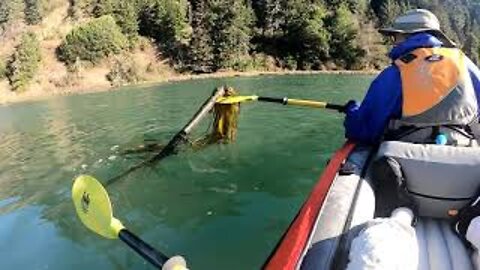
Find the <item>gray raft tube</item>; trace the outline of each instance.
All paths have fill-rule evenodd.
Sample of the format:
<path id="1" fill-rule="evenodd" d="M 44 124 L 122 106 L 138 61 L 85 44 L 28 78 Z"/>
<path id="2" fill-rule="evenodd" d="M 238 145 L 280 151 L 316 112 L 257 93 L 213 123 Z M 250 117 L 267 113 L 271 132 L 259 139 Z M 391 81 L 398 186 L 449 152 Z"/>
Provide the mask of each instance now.
<path id="1" fill-rule="evenodd" d="M 397 197 L 382 193 L 382 198 L 376 198 L 370 173 L 372 161 L 376 155 L 376 150 L 368 148 L 357 147 L 349 156 L 345 163 L 337 174 L 328 192 L 325 202 L 322 206 L 302 257 L 295 268 L 305 270 L 320 270 L 345 269 L 348 263 L 348 259 L 351 243 L 368 221 L 378 216 L 383 217 L 387 211 L 381 206 L 390 204 L 389 198 Z M 419 253 L 418 260 L 418 270 L 473 270 L 472 251 L 451 229 L 452 217 L 439 215 L 434 211 L 427 211 L 422 208 L 425 198 L 415 198 L 419 213 L 416 220 L 415 228 Z M 435 160 L 431 165 L 410 169 L 404 161 L 402 165 L 408 181 L 407 185 L 411 194 L 415 195 L 411 189 L 418 188 L 418 181 L 425 185 L 429 184 L 434 186 L 424 188 L 423 192 L 433 192 L 441 181 L 451 183 L 452 178 L 447 172 L 436 177 L 430 176 L 424 176 L 418 179 L 411 173 L 421 169 L 426 170 L 432 169 L 433 164 L 441 163 L 449 170 L 455 171 L 456 175 L 461 175 L 465 177 L 455 179 L 454 187 L 459 188 L 460 182 L 469 187 L 471 183 L 467 181 L 470 176 L 480 174 L 479 163 L 480 148 L 473 149 L 469 148 L 427 149 L 438 147 L 430 145 L 413 145 L 408 152 L 411 156 L 414 150 L 418 152 L 414 161 L 409 155 L 408 162 L 421 162 L 425 152 L 432 154 L 425 159 L 429 161 Z M 441 202 L 448 202 L 456 188 L 447 188 L 444 197 L 436 205 L 441 207 Z M 472 192 L 473 199 L 476 195 L 476 188 L 466 188 Z M 395 142 L 387 142 L 384 146 L 390 144 L 394 146 L 403 143 Z M 440 155 L 434 155 L 436 150 L 442 151 Z M 463 152 L 473 152 L 469 156 Z"/>
<path id="2" fill-rule="evenodd" d="M 348 263 L 348 255 L 350 244 L 353 239 L 358 233 L 365 222 L 374 218 L 375 212 L 375 197 L 367 169 L 374 152 L 372 148 L 357 146 L 352 152 L 337 174 L 329 190 L 325 201 L 318 215 L 316 224 L 312 230 L 308 244 L 301 259 L 297 265 L 297 269 L 308 270 L 319 270 L 344 269 Z"/>

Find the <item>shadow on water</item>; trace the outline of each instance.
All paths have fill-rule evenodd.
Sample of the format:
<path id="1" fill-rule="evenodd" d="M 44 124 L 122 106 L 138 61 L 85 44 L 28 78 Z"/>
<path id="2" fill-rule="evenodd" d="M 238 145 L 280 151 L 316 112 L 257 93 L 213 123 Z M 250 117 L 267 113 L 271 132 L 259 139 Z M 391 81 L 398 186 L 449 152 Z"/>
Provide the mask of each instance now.
<path id="1" fill-rule="evenodd" d="M 151 88 L 56 98 L 43 102 L 0 107 L 0 239 L 10 240 L 11 245 L 0 244 L 0 264 L 8 269 L 31 269 L 35 268 L 64 269 L 151 269 L 142 260 L 132 255 L 131 251 L 114 241 L 101 240 L 80 225 L 70 200 L 70 191 L 73 178 L 80 173 L 89 173 L 104 181 L 135 164 L 140 160 L 119 155 L 123 150 L 152 138 L 167 141 L 191 116 L 215 86 L 228 83 L 239 89 L 241 93 L 302 98 L 323 99 L 339 103 L 352 98 L 352 92 L 345 91 L 358 86 L 360 81 L 367 85 L 369 77 L 339 77 L 335 76 L 294 76 L 209 80 L 161 86 L 162 91 Z M 209 269 L 213 266 L 228 269 L 255 269 L 262 264 L 297 211 L 321 172 L 330 155 L 342 142 L 341 116 L 330 112 L 252 103 L 242 107 L 237 143 L 228 145 L 215 145 L 199 151 L 186 150 L 164 160 L 153 167 L 143 169 L 108 187 L 115 213 L 127 226 L 167 254 L 181 253 L 187 257 L 193 269 Z M 199 134 L 205 132 L 208 122 L 198 129 Z M 362 91 L 355 91 L 355 98 L 361 97 Z"/>

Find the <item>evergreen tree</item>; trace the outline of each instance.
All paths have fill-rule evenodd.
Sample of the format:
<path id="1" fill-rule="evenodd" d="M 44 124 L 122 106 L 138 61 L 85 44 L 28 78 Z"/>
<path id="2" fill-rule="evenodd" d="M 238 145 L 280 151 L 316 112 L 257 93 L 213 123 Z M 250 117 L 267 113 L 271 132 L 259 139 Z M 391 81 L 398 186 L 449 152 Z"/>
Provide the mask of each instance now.
<path id="1" fill-rule="evenodd" d="M 10 6 L 8 1 L 0 1 L 0 26 L 2 26 L 6 24 L 9 21 L 10 17 L 10 13 L 11 11 Z"/>
<path id="2" fill-rule="evenodd" d="M 286 24 L 288 11 L 289 7 L 287 5 L 290 0 L 260 0 L 256 1 L 252 1 L 252 7 L 256 16 L 256 27 L 252 33 L 252 44 L 256 49 L 257 52 L 261 52 L 272 55 L 278 58 L 281 58 L 288 54 L 290 46 L 285 36 L 287 29 Z"/>
<path id="3" fill-rule="evenodd" d="M 41 60 L 41 54 L 38 40 L 35 34 L 30 32 L 23 35 L 20 43 L 17 47 L 15 51 L 7 65 L 7 69 L 6 74 L 8 78 L 13 91 L 18 91 L 25 90 L 28 84 L 33 78 L 39 68 L 39 64 Z"/>
<path id="4" fill-rule="evenodd" d="M 42 19 L 41 8 L 41 4 L 40 0 L 25 0 L 25 7 L 24 11 L 25 15 L 25 20 L 27 24 L 34 25 L 40 23 Z"/>
<path id="5" fill-rule="evenodd" d="M 480 44 L 479 37 L 472 33 L 468 35 L 464 48 L 464 52 L 468 55 L 473 62 L 477 64 L 480 64 Z"/>
<path id="6" fill-rule="evenodd" d="M 208 13 L 210 7 L 209 6 L 207 1 L 201 0 L 191 1 L 192 7 L 192 38 L 189 47 L 190 57 L 190 69 L 195 72 L 210 72 L 214 69 L 213 62 L 213 42 L 210 35 L 212 26 L 210 25 Z"/>
<path id="7" fill-rule="evenodd" d="M 387 65 L 389 61 L 387 55 L 387 46 L 385 46 L 383 37 L 378 31 L 375 27 L 375 21 L 370 16 L 366 15 L 362 18 L 359 21 L 361 32 L 358 32 L 357 36 L 355 41 L 358 46 L 364 53 L 363 57 L 357 61 L 359 65 L 355 67 L 374 69 L 383 69 Z"/>
<path id="8" fill-rule="evenodd" d="M 139 34 L 150 37 L 156 40 L 158 45 L 164 56 L 169 57 L 170 62 L 176 70 L 184 70 L 188 63 L 187 48 L 191 38 L 192 33 L 188 15 L 191 6 L 187 0 L 145 0 L 140 4 L 139 17 Z"/>
<path id="9" fill-rule="evenodd" d="M 467 28 L 469 27 L 470 15 L 467 6 L 461 5 L 455 5 L 451 7 L 451 11 L 449 14 L 449 21 L 451 25 L 452 30 L 457 33 L 468 33 Z M 459 40 L 462 44 L 465 40 L 466 35 L 456 35 L 461 39 Z"/>
<path id="10" fill-rule="evenodd" d="M 253 12 L 251 8 L 243 3 L 246 3 L 241 0 L 217 0 L 211 2 L 209 18 L 209 24 L 212 26 L 211 31 L 211 39 L 213 40 L 214 66 L 215 69 L 227 69 L 231 68 L 238 69 L 248 61 L 251 35 L 251 27 L 253 23 Z"/>
<path id="11" fill-rule="evenodd" d="M 352 14 L 346 5 L 342 4 L 336 10 L 330 27 L 332 35 L 330 48 L 331 47 L 330 53 L 332 58 L 343 67 L 348 69 L 354 67 L 360 61 L 364 54 L 363 50 L 356 45 L 356 37 L 358 29 L 354 22 Z"/>
<path id="12" fill-rule="evenodd" d="M 151 37 L 159 41 L 164 48 L 170 53 L 179 47 L 180 44 L 188 44 L 191 34 L 191 29 L 188 23 L 188 17 L 189 3 L 185 0 L 149 0 L 142 5 L 139 17 L 140 18 L 139 29 L 140 34 Z"/>
<path id="13" fill-rule="evenodd" d="M 327 15 L 327 11 L 321 2 L 313 3 L 303 0 L 293 0 L 288 3 L 288 12 L 286 18 L 287 22 L 286 27 L 286 37 L 287 41 L 290 46 L 289 52 L 289 56 L 296 58 L 297 66 L 302 69 L 308 69 L 312 68 L 316 69 L 320 68 L 321 63 L 328 57 L 329 45 L 329 40 L 331 36 L 324 24 L 324 20 Z"/>
<path id="14" fill-rule="evenodd" d="M 257 6 L 257 10 L 258 24 L 261 28 L 263 32 L 262 34 L 267 37 L 271 37 L 281 35 L 283 34 L 283 27 L 286 21 L 286 13 L 288 9 L 287 5 L 290 0 L 259 0 Z"/>
<path id="15" fill-rule="evenodd" d="M 480 66 L 480 44 L 479 44 L 477 52 L 477 61 L 476 62 L 477 66 Z"/>
<path id="16" fill-rule="evenodd" d="M 126 35 L 126 37 L 130 39 L 131 42 L 136 40 L 138 33 L 139 27 L 137 10 L 134 3 L 130 1 L 119 1 L 113 8 L 113 15 L 117 24 L 121 27 L 122 33 Z"/>
<path id="17" fill-rule="evenodd" d="M 129 39 L 131 43 L 134 43 L 137 39 L 139 27 L 138 16 L 138 2 L 130 0 L 129 1 L 119 0 L 89 0 L 92 2 L 87 3 L 83 2 L 88 0 L 69 0 L 72 2 L 71 6 L 72 8 L 75 3 L 78 7 L 75 9 L 80 9 L 80 8 L 89 10 L 89 13 L 95 17 L 98 18 L 102 16 L 109 15 L 113 17 L 122 30 L 122 33 L 126 35 Z"/>
<path id="18" fill-rule="evenodd" d="M 335 9 L 342 5 L 345 5 L 352 13 L 363 12 L 368 5 L 369 0 L 323 0 L 325 1 L 325 5 L 329 7 L 333 7 Z"/>
<path id="19" fill-rule="evenodd" d="M 93 1 L 90 6 L 91 10 L 93 16 L 97 18 L 106 15 L 112 15 L 116 3 L 115 0 L 93 0 Z M 124 2 L 122 1 L 120 0 L 120 2 Z M 129 1 L 124 1 L 127 2 Z"/>
<path id="20" fill-rule="evenodd" d="M 456 42 L 460 42 L 460 47 L 461 45 L 461 40 L 458 35 L 453 28 L 453 27 L 451 23 L 450 16 L 446 9 L 443 6 L 439 5 L 433 5 L 431 6 L 426 6 L 426 8 L 433 12 L 437 17 L 439 19 L 442 30 L 449 38 Z M 465 33 L 461 33 L 462 36 Z"/>
<path id="21" fill-rule="evenodd" d="M 387 0 L 381 4 L 379 8 L 379 16 L 381 25 L 385 26 L 387 25 L 391 25 L 397 16 L 399 16 L 403 11 L 403 9 L 401 5 L 394 0 Z"/>

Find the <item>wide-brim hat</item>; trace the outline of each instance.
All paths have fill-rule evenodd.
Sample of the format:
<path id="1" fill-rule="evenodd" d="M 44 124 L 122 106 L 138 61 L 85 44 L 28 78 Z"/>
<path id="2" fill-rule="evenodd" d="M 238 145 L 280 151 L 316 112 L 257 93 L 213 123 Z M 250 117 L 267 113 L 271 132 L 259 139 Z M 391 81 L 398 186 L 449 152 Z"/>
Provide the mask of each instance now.
<path id="1" fill-rule="evenodd" d="M 396 18 L 391 27 L 383 28 L 379 30 L 380 33 L 385 35 L 404 34 L 413 34 L 417 33 L 426 32 L 431 34 L 435 36 L 441 41 L 442 41 L 445 47 L 456 47 L 456 43 L 450 39 L 442 32 L 440 28 L 440 24 L 438 18 L 431 12 L 427 10 L 423 9 L 415 9 L 408 11 L 404 14 Z"/>

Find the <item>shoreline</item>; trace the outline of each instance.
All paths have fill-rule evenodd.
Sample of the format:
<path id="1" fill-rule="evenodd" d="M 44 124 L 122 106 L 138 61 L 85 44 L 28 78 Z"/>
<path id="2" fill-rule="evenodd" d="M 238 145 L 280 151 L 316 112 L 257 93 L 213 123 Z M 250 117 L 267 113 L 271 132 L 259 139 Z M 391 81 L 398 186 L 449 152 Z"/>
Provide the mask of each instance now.
<path id="1" fill-rule="evenodd" d="M 16 93 L 12 92 L 6 93 L 0 93 L 0 105 L 7 105 L 26 102 L 44 100 L 53 97 L 61 96 L 78 95 L 90 93 L 113 91 L 126 87 L 148 87 L 158 85 L 165 83 L 198 80 L 221 78 L 247 77 L 266 76 L 297 75 L 320 75 L 324 74 L 329 75 L 376 75 L 380 71 L 370 70 L 360 70 L 356 71 L 346 70 L 329 70 L 307 71 L 285 70 L 279 71 L 249 71 L 245 72 L 229 71 L 223 71 L 205 74 L 177 74 L 163 78 L 154 79 L 115 87 L 108 85 L 94 85 L 85 87 L 80 90 L 64 89 L 50 92 L 46 91 L 29 91 L 21 93 Z"/>

